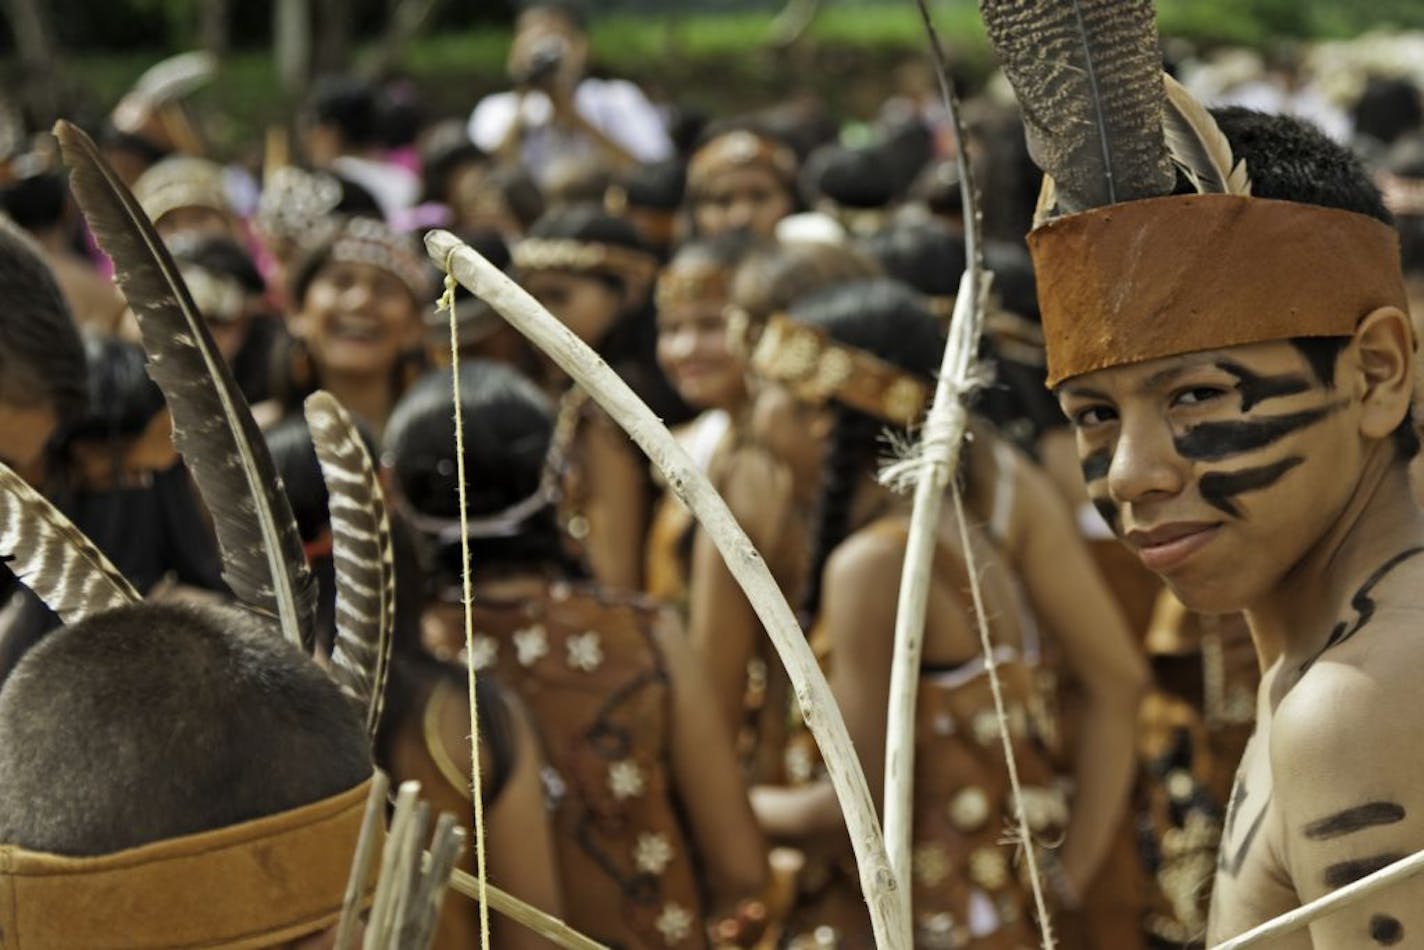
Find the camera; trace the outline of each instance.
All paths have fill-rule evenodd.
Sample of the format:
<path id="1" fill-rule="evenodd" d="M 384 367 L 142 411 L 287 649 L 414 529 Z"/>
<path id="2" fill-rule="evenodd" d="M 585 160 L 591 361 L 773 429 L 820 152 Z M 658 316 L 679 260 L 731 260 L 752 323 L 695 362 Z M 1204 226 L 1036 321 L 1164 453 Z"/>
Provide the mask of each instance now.
<path id="1" fill-rule="evenodd" d="M 542 40 L 533 49 L 523 70 L 512 77 L 516 84 L 533 86 L 542 85 L 555 76 L 561 67 L 567 50 L 565 42 L 558 37 Z"/>

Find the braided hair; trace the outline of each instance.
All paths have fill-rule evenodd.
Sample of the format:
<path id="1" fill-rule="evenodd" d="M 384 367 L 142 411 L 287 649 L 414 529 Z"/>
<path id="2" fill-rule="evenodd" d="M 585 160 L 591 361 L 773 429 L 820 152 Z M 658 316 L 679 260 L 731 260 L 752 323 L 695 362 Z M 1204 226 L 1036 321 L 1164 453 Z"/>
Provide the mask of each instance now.
<path id="1" fill-rule="evenodd" d="M 944 344 L 939 327 L 924 298 L 903 284 L 883 277 L 831 286 L 797 301 L 787 313 L 793 319 L 822 329 L 836 342 L 859 349 L 928 381 L 935 373 Z M 802 609 L 810 619 L 820 610 L 823 570 L 833 551 L 857 528 L 851 522 L 851 508 L 857 487 L 876 465 L 878 442 L 887 431 L 893 436 L 907 436 L 906 430 L 832 400 L 837 417 L 824 463 L 818 514 L 813 533 L 807 591 Z"/>

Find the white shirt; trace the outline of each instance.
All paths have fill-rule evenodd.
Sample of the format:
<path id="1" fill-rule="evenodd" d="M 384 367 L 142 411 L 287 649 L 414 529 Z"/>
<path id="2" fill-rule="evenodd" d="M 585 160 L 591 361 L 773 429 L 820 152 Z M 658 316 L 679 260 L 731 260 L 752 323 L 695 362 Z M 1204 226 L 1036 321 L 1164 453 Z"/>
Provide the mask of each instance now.
<path id="1" fill-rule="evenodd" d="M 582 79 L 574 93 L 574 105 L 580 116 L 641 163 L 662 161 L 672 156 L 673 148 L 661 115 L 636 85 L 625 80 Z M 522 157 L 526 170 L 542 183 L 555 159 L 597 155 L 597 146 L 584 134 L 552 125 L 553 105 L 542 91 L 532 91 L 525 96 L 523 114 L 526 131 L 522 144 Z M 516 117 L 518 93 L 504 92 L 484 97 L 472 112 L 468 127 L 471 140 L 484 151 L 493 152 L 504 142 Z"/>

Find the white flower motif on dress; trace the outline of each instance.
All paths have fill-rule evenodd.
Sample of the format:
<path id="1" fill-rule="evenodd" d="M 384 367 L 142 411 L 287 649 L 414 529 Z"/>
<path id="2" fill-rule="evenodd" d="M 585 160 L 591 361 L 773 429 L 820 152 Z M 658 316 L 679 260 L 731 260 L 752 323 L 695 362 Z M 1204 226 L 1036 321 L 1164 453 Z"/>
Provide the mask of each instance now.
<path id="1" fill-rule="evenodd" d="M 668 946 L 672 946 L 682 942 L 691 934 L 693 919 L 689 911 L 674 903 L 667 903 L 654 924 Z"/>
<path id="2" fill-rule="evenodd" d="M 498 641 L 489 635 L 477 634 L 473 638 L 473 666 L 478 672 L 494 666 L 498 658 Z"/>
<path id="3" fill-rule="evenodd" d="M 566 661 L 569 668 L 588 673 L 597 670 L 603 661 L 603 653 L 598 632 L 588 631 L 582 634 L 570 637 L 566 643 L 567 656 Z"/>
<path id="4" fill-rule="evenodd" d="M 913 875 L 924 887 L 935 888 L 949 876 L 951 869 L 949 857 L 943 846 L 935 844 L 925 844 L 915 848 L 912 857 Z"/>
<path id="5" fill-rule="evenodd" d="M 666 836 L 660 833 L 644 833 L 639 835 L 634 850 L 634 860 L 639 871 L 650 875 L 661 875 L 674 857 L 674 851 Z"/>
<path id="6" fill-rule="evenodd" d="M 524 629 L 516 631 L 513 636 L 518 662 L 525 667 L 532 666 L 548 654 L 548 641 L 546 629 L 540 624 L 535 624 Z"/>
<path id="7" fill-rule="evenodd" d="M 625 759 L 610 766 L 608 777 L 609 790 L 619 801 L 643 795 L 645 786 L 645 780 L 641 770 L 635 760 Z"/>

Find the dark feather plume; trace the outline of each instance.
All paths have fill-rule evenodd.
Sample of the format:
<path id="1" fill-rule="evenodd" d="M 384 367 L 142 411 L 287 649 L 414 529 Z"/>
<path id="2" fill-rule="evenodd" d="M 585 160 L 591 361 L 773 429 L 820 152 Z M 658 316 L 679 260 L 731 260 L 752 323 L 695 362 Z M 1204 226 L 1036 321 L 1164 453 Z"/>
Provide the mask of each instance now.
<path id="1" fill-rule="evenodd" d="M 258 428 L 164 244 L 139 206 L 84 132 L 62 120 L 54 127 L 65 161 L 71 170 L 71 189 L 100 246 L 113 259 L 118 284 L 138 320 L 151 376 L 162 390 L 173 418 L 175 444 L 187 463 L 213 520 L 222 554 L 224 579 L 244 605 L 277 618 L 286 638 L 309 653 L 314 643 L 315 588 L 292 511 Z"/>
<path id="2" fill-rule="evenodd" d="M 1122 202 L 1169 195 L 1176 180 L 1164 141 L 1162 67 L 1152 0 L 980 0 L 981 11 L 992 43 L 1021 104 L 1030 150 L 1036 163 L 1056 183 L 1058 212 L 1070 213 Z"/>
<path id="3" fill-rule="evenodd" d="M 392 642 L 395 616 L 395 573 L 392 537 L 386 504 L 371 458 L 353 421 L 336 399 L 326 392 L 316 392 L 305 401 L 305 413 L 328 493 L 335 569 L 337 634 L 333 652 L 333 674 L 341 685 L 366 705 L 369 730 L 373 736 L 379 720 Z"/>
<path id="4" fill-rule="evenodd" d="M 0 554 L 21 581 L 68 625 L 101 611 L 139 602 L 141 597 L 119 571 L 92 542 L 53 505 L 8 467 L 0 463 Z"/>

